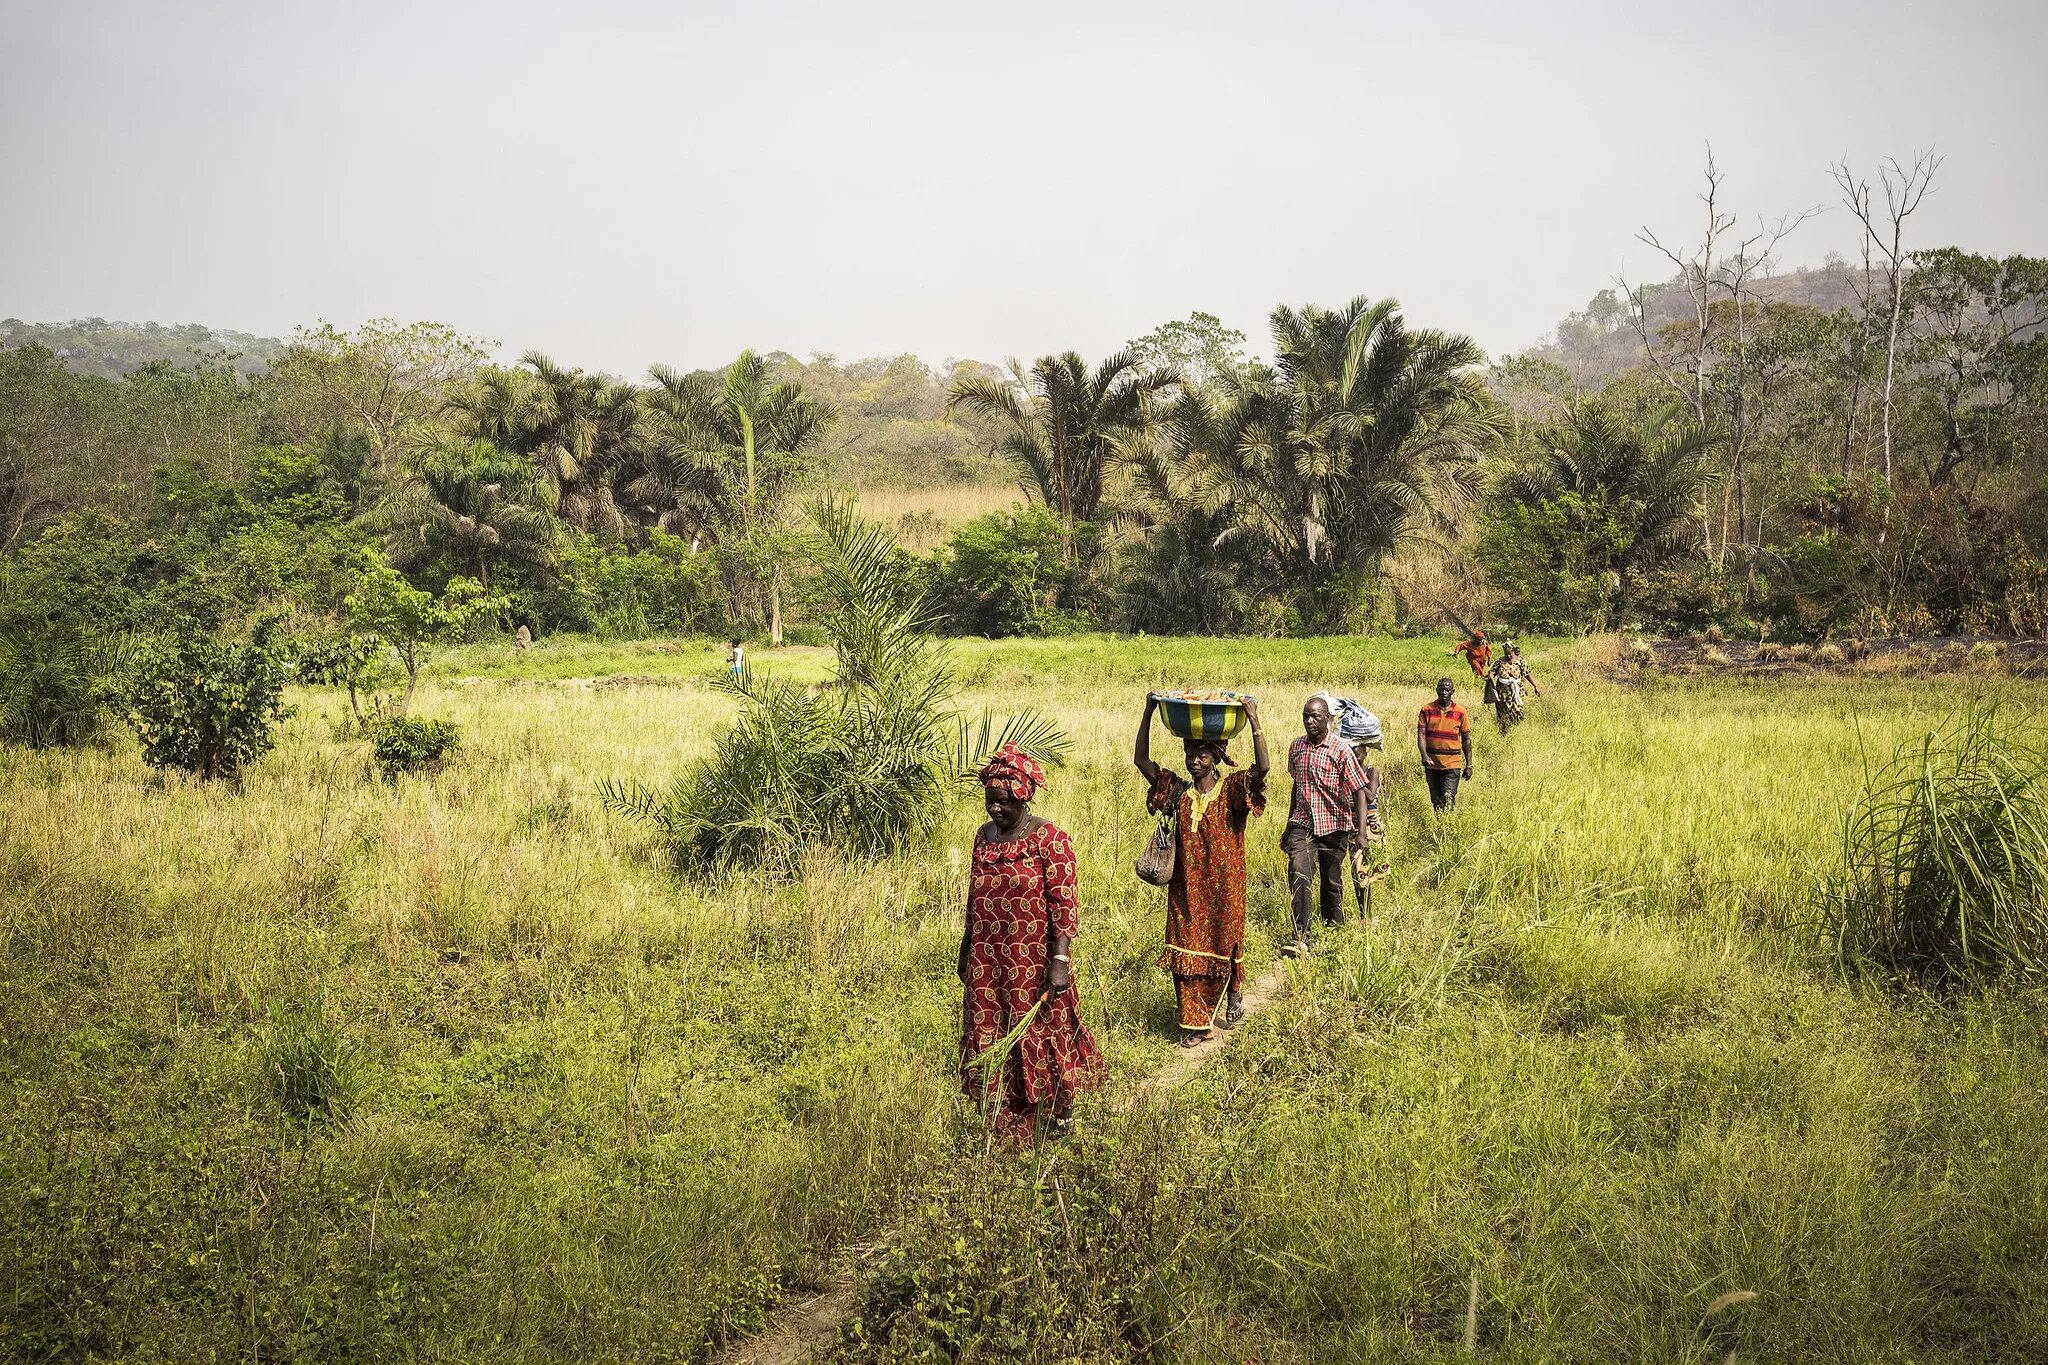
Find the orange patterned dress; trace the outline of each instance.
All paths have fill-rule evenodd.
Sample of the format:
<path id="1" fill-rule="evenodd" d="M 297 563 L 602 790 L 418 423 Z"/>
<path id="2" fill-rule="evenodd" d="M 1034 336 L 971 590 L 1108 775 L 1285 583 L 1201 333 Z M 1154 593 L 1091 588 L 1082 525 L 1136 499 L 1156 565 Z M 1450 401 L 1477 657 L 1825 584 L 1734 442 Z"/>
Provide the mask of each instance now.
<path id="1" fill-rule="evenodd" d="M 1077 860 L 1069 835 L 1046 822 L 1028 834 L 1006 842 L 977 837 L 972 858 L 967 914 L 969 943 L 960 1056 L 963 1091 L 982 1106 L 992 1127 L 1008 1138 L 1029 1137 L 1041 1103 L 1053 1117 L 1069 1109 L 1074 1095 L 1098 1079 L 1104 1064 L 1097 1045 L 1080 1018 L 1075 987 L 1046 1002 L 995 1075 L 986 1077 L 974 1060 L 1006 1037 L 1032 1008 L 1044 989 L 1051 934 L 1072 938 L 1078 933 Z"/>
<path id="2" fill-rule="evenodd" d="M 1264 788 L 1245 771 L 1223 777 L 1197 814 L 1197 795 L 1190 784 L 1181 796 L 1177 822 L 1178 844 L 1175 871 L 1167 890 L 1166 945 L 1158 964 L 1174 977 L 1181 1029 L 1207 1031 L 1226 992 L 1242 991 L 1247 879 L 1245 833 L 1248 819 L 1264 812 Z M 1147 809 L 1154 814 L 1162 814 L 1182 778 L 1162 767 L 1148 795 Z"/>

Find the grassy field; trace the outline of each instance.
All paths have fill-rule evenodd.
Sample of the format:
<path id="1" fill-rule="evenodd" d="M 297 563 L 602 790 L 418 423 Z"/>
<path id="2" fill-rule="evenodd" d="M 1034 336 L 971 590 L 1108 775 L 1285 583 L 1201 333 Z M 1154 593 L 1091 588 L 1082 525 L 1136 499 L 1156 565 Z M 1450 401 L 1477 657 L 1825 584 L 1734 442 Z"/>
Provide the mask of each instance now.
<path id="1" fill-rule="evenodd" d="M 1494 1359 L 2037 1360 L 2048 1354 L 2048 1005 L 2032 994 L 1933 1004 L 1843 984 L 1806 931 L 1842 809 L 1870 762 L 1959 704 L 1955 681 L 1608 682 L 1597 643 L 1537 652 L 1549 697 L 1510 738 L 1480 725 L 1478 771 L 1457 822 L 1435 825 L 1410 762 L 1393 764 L 1394 870 L 1374 924 L 1339 934 L 1219 1064 L 1170 1098 L 1137 1096 L 1134 1083 L 1173 1054 L 1171 988 L 1155 967 L 1161 904 L 1128 870 L 1147 822 L 1127 751 L 1144 689 L 1207 682 L 1260 691 L 1281 734 L 1305 693 L 1329 684 L 1404 726 L 1445 664 L 1445 641 L 1081 640 L 960 644 L 968 703 L 1049 710 L 1075 741 L 1040 810 L 1074 834 L 1083 864 L 1082 1000 L 1117 1075 L 1072 1142 L 1031 1157 L 988 1155 L 953 1097 L 954 953 L 974 803 L 963 803 L 940 847 L 872 868 L 816 860 L 799 884 L 677 885 L 646 832 L 604 815 L 593 790 L 602 776 L 664 777 L 704 752 L 731 705 L 701 685 L 717 654 L 704 642 L 455 651 L 436 662 L 414 709 L 461 723 L 465 748 L 437 775 L 380 783 L 335 694 L 304 692 L 280 748 L 235 792 L 155 777 L 131 751 L 0 757 L 0 1359 L 700 1359 L 857 1245 L 884 1241 L 839 1348 L 844 1359 L 1432 1360 L 1457 1355 L 1475 1282 L 1477 1348 Z M 1254 955 L 1266 958 L 1285 918 L 1277 809 L 1253 832 Z M 756 662 L 787 677 L 822 677 L 820 652 L 760 650 Z M 2039 683 L 1972 680 L 2024 709 L 2044 699 Z"/>

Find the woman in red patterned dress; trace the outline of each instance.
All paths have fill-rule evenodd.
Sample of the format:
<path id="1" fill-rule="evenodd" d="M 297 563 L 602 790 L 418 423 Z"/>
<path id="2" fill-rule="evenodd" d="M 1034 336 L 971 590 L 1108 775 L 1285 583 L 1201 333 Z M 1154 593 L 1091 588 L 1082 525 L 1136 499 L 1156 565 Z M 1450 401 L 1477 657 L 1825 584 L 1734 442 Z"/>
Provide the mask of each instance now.
<path id="1" fill-rule="evenodd" d="M 1246 822 L 1262 812 L 1269 756 L 1255 698 L 1244 699 L 1254 743 L 1254 762 L 1250 770 L 1220 778 L 1219 765 L 1231 763 L 1224 741 L 1186 742 L 1184 752 L 1189 775 L 1186 780 L 1150 759 L 1150 731 L 1157 700 L 1148 695 L 1134 750 L 1134 763 L 1150 784 L 1146 808 L 1157 815 L 1177 800 L 1177 855 L 1167 897 L 1166 946 L 1158 964 L 1175 978 L 1181 1045 L 1193 1047 L 1206 1040 L 1218 1019 L 1226 1028 L 1242 1020 L 1242 958 L 1246 916 Z"/>
<path id="2" fill-rule="evenodd" d="M 959 972 L 965 990 L 960 1073 L 966 1095 L 981 1104 L 993 1130 L 1010 1141 L 1028 1138 L 1042 1116 L 1056 1136 L 1071 1130 L 1074 1094 L 1097 1081 L 1104 1066 L 1097 1044 L 1082 1023 L 1072 985 L 1071 948 L 1078 929 L 1077 863 L 1070 836 L 1028 809 L 1045 780 L 1042 768 L 1014 745 L 1005 745 L 980 773 L 989 819 L 975 840 Z M 1043 998 L 1044 1003 L 1009 1053 L 992 1070 L 983 1062 Z"/>

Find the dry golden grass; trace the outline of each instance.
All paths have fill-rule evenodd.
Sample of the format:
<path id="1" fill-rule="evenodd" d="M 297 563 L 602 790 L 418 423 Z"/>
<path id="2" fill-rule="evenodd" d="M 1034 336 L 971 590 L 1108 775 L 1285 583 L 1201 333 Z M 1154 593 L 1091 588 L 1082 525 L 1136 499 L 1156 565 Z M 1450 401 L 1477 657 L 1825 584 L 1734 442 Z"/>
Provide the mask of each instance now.
<path id="1" fill-rule="evenodd" d="M 916 488 L 885 486 L 858 487 L 852 490 L 862 514 L 889 527 L 908 551 L 925 554 L 944 542 L 959 524 L 990 512 L 1023 505 L 1026 497 L 1016 486 L 983 484 L 947 484 Z"/>

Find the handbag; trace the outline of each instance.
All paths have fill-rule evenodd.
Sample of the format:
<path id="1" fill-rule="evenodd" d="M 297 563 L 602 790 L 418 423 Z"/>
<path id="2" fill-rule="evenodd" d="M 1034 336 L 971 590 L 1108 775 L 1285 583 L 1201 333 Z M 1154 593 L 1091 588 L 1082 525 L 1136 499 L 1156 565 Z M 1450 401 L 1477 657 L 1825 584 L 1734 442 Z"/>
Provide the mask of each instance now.
<path id="1" fill-rule="evenodd" d="M 1168 886 L 1173 879 L 1177 862 L 1177 822 L 1180 803 L 1188 785 L 1185 781 L 1177 781 L 1173 794 L 1161 816 L 1159 824 L 1142 849 L 1135 863 L 1135 869 L 1139 879 L 1154 886 Z"/>
<path id="2" fill-rule="evenodd" d="M 1484 681 L 1483 705 L 1493 705 L 1497 703 L 1499 696 L 1497 683 L 1493 677 L 1487 676 Z"/>

